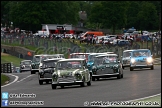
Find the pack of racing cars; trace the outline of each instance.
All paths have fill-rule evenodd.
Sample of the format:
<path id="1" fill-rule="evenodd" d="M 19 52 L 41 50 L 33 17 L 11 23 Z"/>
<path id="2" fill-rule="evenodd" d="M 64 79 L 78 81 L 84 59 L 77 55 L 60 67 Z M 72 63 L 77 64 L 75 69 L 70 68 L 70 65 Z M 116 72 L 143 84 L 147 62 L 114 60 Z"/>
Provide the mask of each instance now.
<path id="1" fill-rule="evenodd" d="M 40 85 L 44 84 L 45 81 L 47 85 L 49 83 L 50 83 L 52 89 L 56 89 L 59 85 L 62 89 L 66 86 L 79 85 L 82 87 L 87 86 L 91 86 L 91 82 L 94 81 L 99 80 L 102 78 L 106 78 L 115 77 L 118 79 L 122 79 L 124 74 L 124 69 L 128 67 L 131 72 L 135 69 L 150 68 L 152 71 L 154 68 L 154 62 L 153 57 L 150 50 L 148 49 L 133 49 L 131 50 L 124 50 L 121 57 L 119 58 L 118 54 L 113 53 L 115 52 L 95 53 L 73 53 L 69 55 L 68 59 L 65 58 L 63 54 L 51 55 L 35 55 L 32 61 L 30 60 L 25 60 L 21 61 L 20 66 L 20 72 L 28 70 L 29 71 L 31 71 L 31 74 L 36 74 L 34 73 L 38 72 L 38 81 Z"/>

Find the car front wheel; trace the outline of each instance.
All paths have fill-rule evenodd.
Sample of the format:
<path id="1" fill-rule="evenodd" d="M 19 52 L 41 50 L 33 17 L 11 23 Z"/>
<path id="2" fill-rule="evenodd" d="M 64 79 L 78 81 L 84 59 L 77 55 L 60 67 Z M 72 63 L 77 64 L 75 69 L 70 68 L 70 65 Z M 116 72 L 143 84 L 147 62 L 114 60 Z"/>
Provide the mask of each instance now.
<path id="1" fill-rule="evenodd" d="M 118 69 L 119 73 L 119 75 L 117 75 L 117 79 L 121 79 L 121 73 Z"/>
<path id="2" fill-rule="evenodd" d="M 87 86 L 91 86 L 91 79 L 88 83 L 87 81 Z"/>
<path id="3" fill-rule="evenodd" d="M 95 79 L 96 78 L 92 77 L 92 81 L 95 81 Z"/>
<path id="4" fill-rule="evenodd" d="M 123 69 L 126 67 L 122 66 Z"/>
<path id="5" fill-rule="evenodd" d="M 81 87 L 85 87 L 85 80 L 84 78 L 82 84 L 81 82 Z"/>
<path id="6" fill-rule="evenodd" d="M 31 71 L 31 74 L 35 74 L 35 72 L 33 71 Z"/>
<path id="7" fill-rule="evenodd" d="M 61 86 L 62 90 L 64 87 L 65 86 Z"/>
<path id="8" fill-rule="evenodd" d="M 39 84 L 42 85 L 43 83 L 43 81 L 41 80 L 39 80 Z"/>
<path id="9" fill-rule="evenodd" d="M 51 83 L 52 89 L 56 89 L 58 87 L 56 85 L 52 84 Z"/>
<path id="10" fill-rule="evenodd" d="M 151 70 L 154 70 L 154 66 L 151 66 Z"/>
<path id="11" fill-rule="evenodd" d="M 130 67 L 130 71 L 133 71 L 133 67 Z"/>

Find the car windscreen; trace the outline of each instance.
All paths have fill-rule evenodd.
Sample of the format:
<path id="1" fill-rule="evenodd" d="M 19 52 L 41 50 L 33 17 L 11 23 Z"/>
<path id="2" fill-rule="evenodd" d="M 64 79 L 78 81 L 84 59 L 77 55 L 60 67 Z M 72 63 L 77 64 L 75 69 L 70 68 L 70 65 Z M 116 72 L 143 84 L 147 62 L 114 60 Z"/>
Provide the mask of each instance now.
<path id="1" fill-rule="evenodd" d="M 97 55 L 89 55 L 88 58 L 88 62 L 93 62 L 94 61 L 94 57 Z"/>
<path id="2" fill-rule="evenodd" d="M 81 69 L 82 65 L 81 66 L 81 61 L 60 61 L 62 62 L 58 62 L 57 65 L 57 69 L 60 70 L 73 69 Z"/>
<path id="3" fill-rule="evenodd" d="M 46 68 L 53 67 L 53 69 L 56 65 L 56 62 L 58 61 L 43 61 L 43 66 L 41 67 Z"/>
<path id="4" fill-rule="evenodd" d="M 75 54 L 77 55 L 71 55 L 71 58 L 83 58 L 83 59 L 87 57 L 85 55 L 77 54 L 79 55 Z"/>
<path id="5" fill-rule="evenodd" d="M 148 51 L 133 51 L 132 53 L 132 57 L 147 57 L 151 56 L 151 53 Z"/>
<path id="6" fill-rule="evenodd" d="M 33 62 L 39 62 L 40 60 L 40 56 L 36 56 L 33 58 Z"/>
<path id="7" fill-rule="evenodd" d="M 126 51 L 128 52 L 123 52 L 123 58 L 126 58 L 131 56 L 131 51 Z"/>
<path id="8" fill-rule="evenodd" d="M 103 54 L 99 54 L 89 55 L 88 58 L 88 62 L 94 62 L 95 57 L 98 55 L 105 55 L 104 52 Z"/>
<path id="9" fill-rule="evenodd" d="M 105 64 L 110 63 L 117 63 L 118 59 L 117 56 L 109 56 L 101 58 L 103 59 L 103 63 Z"/>
<path id="10" fill-rule="evenodd" d="M 103 56 L 99 57 L 95 57 L 95 59 L 94 64 L 97 65 L 102 64 L 113 63 L 117 63 L 118 59 L 117 56 Z"/>
<path id="11" fill-rule="evenodd" d="M 41 57 L 40 60 L 41 63 L 49 57 Z"/>
<path id="12" fill-rule="evenodd" d="M 26 65 L 30 65 L 31 63 L 31 61 L 25 61 L 20 64 Z"/>

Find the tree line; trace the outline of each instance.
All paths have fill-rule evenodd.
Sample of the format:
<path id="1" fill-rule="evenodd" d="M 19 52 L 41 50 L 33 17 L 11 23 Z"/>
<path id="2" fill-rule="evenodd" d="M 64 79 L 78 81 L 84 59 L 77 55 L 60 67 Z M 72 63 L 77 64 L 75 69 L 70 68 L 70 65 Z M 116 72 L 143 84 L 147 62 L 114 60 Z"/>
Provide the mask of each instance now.
<path id="1" fill-rule="evenodd" d="M 84 25 L 87 28 L 98 29 L 112 29 L 114 34 L 116 29 L 128 28 L 132 27 L 137 28 L 141 30 L 157 30 L 161 29 L 161 1 L 106 1 L 1 1 L 1 21 L 2 25 L 11 26 L 11 22 L 13 22 L 13 27 L 18 27 L 22 29 L 36 31 L 41 29 L 42 27 L 41 23 L 42 24 L 70 24 L 77 25 L 79 21 L 81 21 L 79 17 L 79 11 L 85 11 L 87 15 L 87 18 L 83 21 Z"/>

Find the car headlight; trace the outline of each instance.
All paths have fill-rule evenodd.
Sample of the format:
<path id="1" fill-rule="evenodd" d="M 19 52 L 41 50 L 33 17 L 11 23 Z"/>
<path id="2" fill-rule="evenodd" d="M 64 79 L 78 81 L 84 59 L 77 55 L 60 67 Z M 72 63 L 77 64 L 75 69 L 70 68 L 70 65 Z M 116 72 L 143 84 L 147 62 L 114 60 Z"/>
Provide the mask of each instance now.
<path id="1" fill-rule="evenodd" d="M 25 65 L 22 65 L 21 68 L 24 69 L 25 67 Z"/>
<path id="2" fill-rule="evenodd" d="M 92 70 L 96 71 L 94 70 L 98 69 L 94 66 L 92 68 Z"/>
<path id="3" fill-rule="evenodd" d="M 80 73 L 82 72 L 76 72 L 75 75 L 77 75 L 77 76 L 82 74 Z"/>
<path id="4" fill-rule="evenodd" d="M 39 73 L 41 74 L 45 72 L 41 69 L 39 69 Z"/>
<path id="5" fill-rule="evenodd" d="M 118 65 L 114 65 L 113 68 L 116 69 L 118 68 Z"/>
<path id="6" fill-rule="evenodd" d="M 119 66 L 117 65 L 112 66 L 115 68 L 116 68 Z"/>
<path id="7" fill-rule="evenodd" d="M 131 63 L 135 63 L 135 59 L 132 58 L 131 61 Z"/>
<path id="8" fill-rule="evenodd" d="M 76 80 L 81 80 L 82 78 L 81 72 L 76 72 L 75 74 Z"/>
<path id="9" fill-rule="evenodd" d="M 54 72 L 53 71 L 52 76 L 56 75 L 56 72 Z"/>
<path id="10" fill-rule="evenodd" d="M 55 72 L 53 72 L 52 76 L 53 80 L 57 78 L 58 76 L 59 75 Z"/>
<path id="11" fill-rule="evenodd" d="M 90 67 L 90 64 L 87 64 L 87 67 Z"/>
<path id="12" fill-rule="evenodd" d="M 153 62 L 153 60 L 150 56 L 148 59 L 147 57 L 147 62 L 149 63 Z"/>

